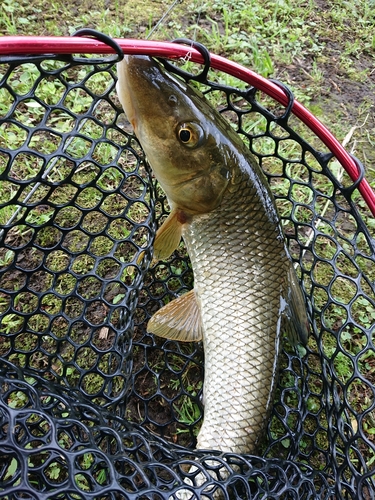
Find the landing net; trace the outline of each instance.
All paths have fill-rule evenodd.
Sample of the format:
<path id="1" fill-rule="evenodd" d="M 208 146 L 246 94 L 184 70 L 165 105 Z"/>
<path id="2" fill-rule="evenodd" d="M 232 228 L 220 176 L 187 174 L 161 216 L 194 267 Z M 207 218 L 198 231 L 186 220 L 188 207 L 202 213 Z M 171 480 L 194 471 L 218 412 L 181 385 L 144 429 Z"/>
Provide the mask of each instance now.
<path id="1" fill-rule="evenodd" d="M 374 470 L 375 454 L 375 349 L 373 344 L 375 259 L 371 224 L 363 222 L 375 205 L 375 198 L 363 177 L 363 165 L 345 152 L 325 128 L 297 102 L 288 90 L 218 56 L 207 59 L 204 49 L 177 44 L 120 40 L 110 46 L 92 39 L 59 39 L 3 37 L 0 43 L 0 153 L 0 492 L 3 499 L 177 499 L 184 489 L 196 498 L 215 498 L 219 490 L 225 499 L 375 499 Z M 192 271 L 183 243 L 169 261 L 150 266 L 154 233 L 169 212 L 165 197 L 153 178 L 137 140 L 127 128 L 115 90 L 116 77 L 115 58 L 71 55 L 113 52 L 119 46 L 126 53 L 142 53 L 175 59 L 187 54 L 199 64 L 206 58 L 200 77 L 189 76 L 237 130 L 259 160 L 275 195 L 287 243 L 305 295 L 311 326 L 310 344 L 297 352 L 285 343 L 273 412 L 257 456 L 199 452 L 193 450 L 204 410 L 201 401 L 204 360 L 202 345 L 165 341 L 146 333 L 146 322 L 160 306 L 193 287 Z M 222 83 L 230 73 L 238 78 L 234 88 Z"/>

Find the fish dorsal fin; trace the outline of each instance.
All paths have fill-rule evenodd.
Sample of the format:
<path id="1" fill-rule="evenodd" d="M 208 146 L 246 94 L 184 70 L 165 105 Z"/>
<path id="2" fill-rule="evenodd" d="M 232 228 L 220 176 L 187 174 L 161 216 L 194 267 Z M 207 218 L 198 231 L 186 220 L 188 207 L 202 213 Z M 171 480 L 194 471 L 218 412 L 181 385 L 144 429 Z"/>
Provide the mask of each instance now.
<path id="1" fill-rule="evenodd" d="M 291 263 L 288 272 L 288 284 L 286 292 L 286 306 L 283 312 L 283 327 L 285 330 L 292 345 L 296 345 L 300 343 L 306 345 L 308 341 L 309 329 L 309 323 L 306 311 L 306 307 L 302 291 L 296 274 Z"/>
<path id="2" fill-rule="evenodd" d="M 178 246 L 180 242 L 182 233 L 182 227 L 186 220 L 182 211 L 177 209 L 173 209 L 168 216 L 162 225 L 157 231 L 154 244 L 154 260 L 164 260 L 168 258 Z"/>
<path id="3" fill-rule="evenodd" d="M 185 342 L 196 341 L 200 341 L 203 336 L 200 311 L 199 310 L 194 290 L 192 290 L 186 294 L 173 300 L 154 314 L 148 323 L 147 327 L 147 331 L 161 337 Z"/>

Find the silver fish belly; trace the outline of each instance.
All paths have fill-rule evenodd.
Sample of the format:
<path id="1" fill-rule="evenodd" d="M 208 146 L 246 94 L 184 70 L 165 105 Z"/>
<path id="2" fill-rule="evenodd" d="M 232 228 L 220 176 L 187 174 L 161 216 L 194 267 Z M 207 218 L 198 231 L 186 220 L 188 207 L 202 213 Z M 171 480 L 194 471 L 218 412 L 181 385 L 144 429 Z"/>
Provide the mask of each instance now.
<path id="1" fill-rule="evenodd" d="M 239 453 L 254 453 L 256 443 L 263 433 L 270 410 L 275 387 L 280 345 L 280 314 L 285 294 L 285 278 L 290 262 L 286 255 L 281 230 L 260 201 L 255 190 L 244 172 L 239 184 L 231 189 L 231 195 L 225 197 L 221 206 L 208 215 L 196 216 L 182 233 L 193 266 L 195 283 L 194 287 L 202 320 L 205 361 L 204 396 L 204 421 L 197 440 L 197 449 L 216 449 Z"/>

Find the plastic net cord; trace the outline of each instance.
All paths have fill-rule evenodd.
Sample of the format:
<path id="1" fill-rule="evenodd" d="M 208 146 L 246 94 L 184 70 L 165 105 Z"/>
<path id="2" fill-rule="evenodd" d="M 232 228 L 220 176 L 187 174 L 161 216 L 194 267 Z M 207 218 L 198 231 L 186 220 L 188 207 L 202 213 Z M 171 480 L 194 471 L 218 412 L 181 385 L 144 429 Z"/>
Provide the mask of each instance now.
<path id="1" fill-rule="evenodd" d="M 202 89 L 236 125 L 266 173 L 277 200 L 290 252 L 295 262 L 311 313 L 312 333 L 308 349 L 299 356 L 285 346 L 277 398 L 259 458 L 190 451 L 202 416 L 200 397 L 203 375 L 203 353 L 200 345 L 180 345 L 152 337 L 144 332 L 148 317 L 166 301 L 192 287 L 192 272 L 183 246 L 169 262 L 158 263 L 146 273 L 154 231 L 153 212 L 160 223 L 169 211 L 166 202 L 148 174 L 138 142 L 122 128 L 112 63 L 73 61 L 48 56 L 2 63 L 1 97 L 4 103 L 0 124 L 1 253 L 0 282 L 0 346 L 2 363 L 0 487 L 5 498 L 52 498 L 85 498 L 168 498 L 189 487 L 186 477 L 199 486 L 190 488 L 199 496 L 213 498 L 217 489 L 230 498 L 373 498 L 374 414 L 373 370 L 374 258 L 371 236 L 357 209 L 361 202 L 348 176 L 338 183 L 332 172 L 339 162 L 293 114 L 285 118 L 285 109 L 255 90 L 241 92 L 212 83 L 202 84 Z M 198 468 L 195 474 L 187 472 L 193 462 Z M 196 477 L 199 473 L 207 478 L 204 484 Z"/>

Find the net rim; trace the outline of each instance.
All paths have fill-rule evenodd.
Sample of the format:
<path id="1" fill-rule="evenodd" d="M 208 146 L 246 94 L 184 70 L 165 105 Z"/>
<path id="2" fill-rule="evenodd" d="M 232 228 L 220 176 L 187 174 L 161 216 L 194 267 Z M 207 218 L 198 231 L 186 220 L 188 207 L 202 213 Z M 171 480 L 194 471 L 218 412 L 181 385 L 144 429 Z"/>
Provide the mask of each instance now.
<path id="1" fill-rule="evenodd" d="M 0 62 L 2 62 L 2 56 L 57 54 L 61 55 L 84 54 L 112 54 L 116 52 L 113 47 L 94 38 L 86 37 L 30 36 L 2 36 L 0 40 Z M 200 51 L 191 46 L 162 41 L 115 38 L 114 42 L 118 44 L 126 55 L 147 55 L 160 58 L 175 59 L 186 58 L 196 63 L 204 63 L 204 59 Z M 325 125 L 297 100 L 294 100 L 291 106 L 291 112 L 313 131 L 339 161 L 354 183 L 361 176 L 361 171 L 355 160 L 345 149 Z M 212 68 L 226 73 L 239 79 L 260 90 L 284 106 L 290 105 L 289 97 L 282 87 L 247 68 L 222 56 L 210 53 L 211 60 L 210 64 Z M 358 189 L 371 212 L 375 217 L 375 194 L 368 181 L 364 177 L 358 184 Z"/>

